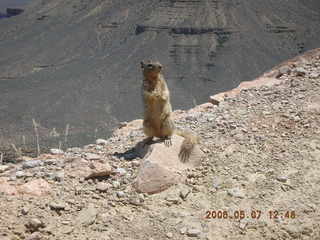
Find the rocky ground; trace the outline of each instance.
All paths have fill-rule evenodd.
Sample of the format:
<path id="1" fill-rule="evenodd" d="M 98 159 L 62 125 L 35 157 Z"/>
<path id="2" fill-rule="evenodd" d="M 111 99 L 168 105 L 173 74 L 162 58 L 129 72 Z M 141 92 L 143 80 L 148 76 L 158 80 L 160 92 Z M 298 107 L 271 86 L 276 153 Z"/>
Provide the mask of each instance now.
<path id="1" fill-rule="evenodd" d="M 200 147 L 205 155 L 199 167 L 185 170 L 186 180 L 159 193 L 151 195 L 136 192 L 133 184 L 144 161 L 137 156 L 134 146 L 143 139 L 140 120 L 125 124 L 113 133 L 113 137 L 81 148 L 72 148 L 65 151 L 53 150 L 51 154 L 42 155 L 34 159 L 23 157 L 18 164 L 5 163 L 0 166 L 0 239 L 97 239 L 101 240 L 114 239 L 216 239 L 320 239 L 320 177 L 320 54 L 315 54 L 307 59 L 281 68 L 276 77 L 279 81 L 272 86 L 262 86 L 258 88 L 243 89 L 239 94 L 231 98 L 227 97 L 217 105 L 209 103 L 201 105 L 186 112 L 178 110 L 175 114 L 175 121 L 180 128 L 191 129 L 201 137 Z"/>

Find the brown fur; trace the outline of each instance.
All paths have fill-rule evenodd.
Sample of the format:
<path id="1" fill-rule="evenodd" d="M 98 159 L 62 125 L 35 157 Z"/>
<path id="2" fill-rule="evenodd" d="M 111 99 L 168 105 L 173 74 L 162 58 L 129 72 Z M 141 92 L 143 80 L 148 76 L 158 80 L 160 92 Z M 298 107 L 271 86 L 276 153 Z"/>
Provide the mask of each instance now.
<path id="1" fill-rule="evenodd" d="M 182 162 L 186 162 L 189 158 L 194 146 L 198 143 L 198 138 L 190 133 L 176 129 L 173 121 L 171 117 L 172 109 L 170 101 L 170 93 L 166 82 L 162 74 L 162 65 L 158 62 L 153 62 L 149 61 L 148 63 L 141 62 L 141 66 L 143 73 L 142 95 L 144 104 L 144 113 L 143 130 L 147 137 L 145 143 L 151 142 L 154 136 L 164 140 L 167 146 L 171 146 L 171 138 L 174 133 L 185 138 L 180 150 L 179 157 Z"/>

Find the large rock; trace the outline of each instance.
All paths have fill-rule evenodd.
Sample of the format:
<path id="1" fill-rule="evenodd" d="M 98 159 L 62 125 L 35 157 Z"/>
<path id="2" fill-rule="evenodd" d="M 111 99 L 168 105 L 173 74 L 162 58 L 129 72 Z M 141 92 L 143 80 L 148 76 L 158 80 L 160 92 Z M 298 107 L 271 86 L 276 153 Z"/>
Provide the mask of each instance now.
<path id="1" fill-rule="evenodd" d="M 18 187 L 18 192 L 22 194 L 25 194 L 37 196 L 44 196 L 50 194 L 51 190 L 49 183 L 42 179 L 35 179 L 37 180 L 33 180 Z"/>
<path id="2" fill-rule="evenodd" d="M 112 167 L 107 162 L 103 162 L 97 161 L 91 162 L 84 159 L 78 158 L 80 159 L 75 159 L 71 164 L 65 167 L 65 172 L 67 176 L 70 176 L 75 178 L 78 177 L 87 179 L 92 178 L 103 177 L 107 177 L 111 174 L 113 173 Z"/>
<path id="3" fill-rule="evenodd" d="M 0 178 L 0 193 L 3 193 L 9 195 L 15 195 L 17 194 L 17 190 L 15 186 L 11 185 L 7 180 L 9 179 L 7 178 Z"/>
<path id="4" fill-rule="evenodd" d="M 150 145 L 145 146 L 141 143 L 137 144 L 136 150 L 142 159 L 144 158 L 139 170 L 139 172 L 134 185 L 137 191 L 151 194 L 160 192 L 168 188 L 173 185 L 184 181 L 186 177 L 185 170 L 188 168 L 193 168 L 200 165 L 203 154 L 198 145 L 196 145 L 190 157 L 188 162 L 184 163 L 181 162 L 178 157 L 179 151 L 184 138 L 175 135 L 172 139 L 172 146 L 166 147 L 161 140 Z"/>

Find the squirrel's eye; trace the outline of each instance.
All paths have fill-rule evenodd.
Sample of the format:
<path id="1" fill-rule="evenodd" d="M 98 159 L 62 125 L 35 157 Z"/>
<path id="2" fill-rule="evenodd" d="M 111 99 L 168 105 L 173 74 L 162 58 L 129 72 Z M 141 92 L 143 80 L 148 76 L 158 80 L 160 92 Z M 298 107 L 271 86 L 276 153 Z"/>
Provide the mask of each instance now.
<path id="1" fill-rule="evenodd" d="M 152 64 L 148 64 L 147 66 L 149 69 L 153 68 L 153 65 Z"/>

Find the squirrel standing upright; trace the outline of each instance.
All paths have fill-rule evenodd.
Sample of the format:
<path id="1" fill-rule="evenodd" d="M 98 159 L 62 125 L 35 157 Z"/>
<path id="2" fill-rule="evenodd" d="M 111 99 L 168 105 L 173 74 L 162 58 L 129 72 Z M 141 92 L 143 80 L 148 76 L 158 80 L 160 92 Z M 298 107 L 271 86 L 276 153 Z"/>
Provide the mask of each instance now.
<path id="1" fill-rule="evenodd" d="M 180 149 L 179 156 L 180 161 L 184 162 L 188 161 L 191 153 L 195 145 L 199 143 L 198 137 L 190 133 L 176 129 L 173 121 L 171 117 L 172 109 L 170 101 L 170 93 L 166 82 L 162 74 L 162 65 L 158 62 L 153 62 L 149 61 L 148 63 L 141 62 L 141 66 L 143 74 L 142 94 L 144 105 L 144 113 L 143 130 L 147 137 L 145 140 L 145 144 L 152 142 L 154 136 L 164 140 L 165 145 L 168 146 L 172 145 L 171 139 L 172 135 L 176 134 L 185 138 Z"/>

